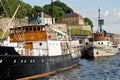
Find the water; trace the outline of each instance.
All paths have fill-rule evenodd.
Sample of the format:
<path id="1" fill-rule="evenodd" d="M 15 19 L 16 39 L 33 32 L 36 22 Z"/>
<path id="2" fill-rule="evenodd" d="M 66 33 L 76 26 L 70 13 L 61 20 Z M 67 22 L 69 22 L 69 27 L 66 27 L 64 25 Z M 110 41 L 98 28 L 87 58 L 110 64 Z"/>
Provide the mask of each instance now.
<path id="1" fill-rule="evenodd" d="M 70 70 L 63 71 L 58 73 L 58 74 L 48 77 L 49 78 L 39 79 L 40 80 L 120 80 L 120 54 L 115 55 L 117 56 L 107 57 L 109 58 L 104 58 L 100 59 L 92 60 L 81 59 L 80 61 L 80 65 L 77 67 Z"/>

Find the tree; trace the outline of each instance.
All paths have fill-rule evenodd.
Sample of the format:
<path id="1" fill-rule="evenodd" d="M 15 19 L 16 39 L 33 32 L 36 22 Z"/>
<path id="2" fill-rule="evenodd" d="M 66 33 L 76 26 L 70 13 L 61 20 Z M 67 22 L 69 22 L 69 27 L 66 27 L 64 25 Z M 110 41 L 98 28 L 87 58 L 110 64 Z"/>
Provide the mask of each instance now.
<path id="1" fill-rule="evenodd" d="M 30 17 L 31 15 L 32 7 L 28 4 L 21 2 L 21 4 L 19 5 L 21 5 L 19 10 L 16 16 L 18 17 L 16 18 L 24 18 L 26 16 Z"/>
<path id="2" fill-rule="evenodd" d="M 43 9 L 46 14 L 53 15 L 51 14 L 52 8 L 52 7 L 49 3 L 49 5 L 45 5 L 43 8 Z"/>
<path id="3" fill-rule="evenodd" d="M 87 18 L 84 18 L 84 22 L 91 26 L 91 30 L 92 28 L 92 31 L 94 26 L 92 22 L 89 18 L 85 17 Z"/>
<path id="4" fill-rule="evenodd" d="M 6 13 L 5 16 L 8 17 L 12 17 L 15 11 L 19 4 L 20 4 L 20 8 L 16 15 L 17 18 L 22 18 L 26 16 L 30 16 L 31 14 L 32 7 L 28 4 L 25 3 L 20 0 L 1 0 L 3 4 L 3 7 L 0 3 L 0 10 L 3 10 L 1 11 L 0 12 L 1 15 L 5 13 Z M 5 11 L 3 8 L 4 5 Z"/>
<path id="5" fill-rule="evenodd" d="M 39 6 L 34 6 L 32 9 L 32 14 L 38 14 L 38 13 L 43 11 L 43 9 Z"/>
<path id="6" fill-rule="evenodd" d="M 4 15 L 4 11 L 2 5 L 0 5 L 0 16 L 3 16 Z"/>
<path id="7" fill-rule="evenodd" d="M 64 16 L 64 12 L 61 7 L 55 6 L 53 8 L 53 12 L 54 16 L 52 16 L 56 18 L 55 19 L 57 22 L 61 20 Z"/>
<path id="8" fill-rule="evenodd" d="M 12 17 L 12 15 L 14 12 L 18 4 L 18 3 L 22 2 L 18 0 L 1 0 L 1 3 L 3 4 L 0 4 L 1 5 L 3 6 L 1 6 L 3 9 L 3 13 L 4 11 L 3 15 L 5 12 L 5 16 L 10 17 Z"/>
<path id="9" fill-rule="evenodd" d="M 62 8 L 65 13 L 73 13 L 73 10 L 64 3 L 59 1 L 60 0 L 58 0 L 54 2 L 53 3 L 54 6 L 58 6 Z"/>
<path id="10" fill-rule="evenodd" d="M 73 10 L 67 6 L 67 5 L 62 2 L 61 2 L 58 0 L 52 3 L 53 5 L 53 9 L 52 8 L 52 5 L 50 4 L 45 5 L 43 8 L 45 13 L 46 13 L 52 16 L 52 10 L 53 10 L 53 18 L 54 16 L 56 18 L 56 22 L 57 21 L 61 20 L 64 16 L 65 13 L 73 13 Z"/>

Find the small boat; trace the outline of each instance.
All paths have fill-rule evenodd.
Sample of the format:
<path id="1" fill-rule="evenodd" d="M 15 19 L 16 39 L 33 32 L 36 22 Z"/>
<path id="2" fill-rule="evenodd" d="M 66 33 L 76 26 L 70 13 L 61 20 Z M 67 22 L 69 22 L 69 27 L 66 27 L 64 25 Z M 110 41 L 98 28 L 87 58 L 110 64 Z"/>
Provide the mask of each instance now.
<path id="1" fill-rule="evenodd" d="M 106 57 L 115 55 L 119 52 L 118 48 L 114 47 L 113 48 L 113 43 L 111 42 L 109 37 L 107 36 L 107 32 L 104 30 L 102 28 L 104 24 L 104 20 L 102 19 L 100 19 L 100 14 L 99 17 L 99 21 L 98 19 L 99 28 L 100 28 L 97 32 L 93 34 L 92 38 L 90 38 L 88 43 L 86 43 L 86 45 L 83 51 L 82 56 L 82 57 L 91 58 L 95 58 Z M 100 13 L 100 10 L 99 11 Z"/>

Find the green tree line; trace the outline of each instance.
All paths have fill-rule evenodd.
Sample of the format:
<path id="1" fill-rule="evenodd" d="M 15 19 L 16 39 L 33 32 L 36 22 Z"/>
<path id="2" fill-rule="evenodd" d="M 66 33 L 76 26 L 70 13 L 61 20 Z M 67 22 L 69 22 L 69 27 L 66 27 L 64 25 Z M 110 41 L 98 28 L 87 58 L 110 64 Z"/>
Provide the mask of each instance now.
<path id="1" fill-rule="evenodd" d="M 56 22 L 60 21 L 65 16 L 63 15 L 69 13 L 73 13 L 75 12 L 71 9 L 73 8 L 71 8 L 64 3 L 59 0 L 54 1 L 51 5 L 51 3 L 49 4 L 44 5 L 43 7 L 39 6 L 36 5 L 32 7 L 32 6 L 22 1 L 25 1 L 23 0 L 1 0 L 0 7 L 0 17 L 9 17 L 11 18 L 15 11 L 18 5 L 20 4 L 20 8 L 15 17 L 18 19 L 26 17 L 31 17 L 33 15 L 37 15 L 39 12 L 43 12 L 42 11 L 51 16 L 55 17 Z M 85 23 L 88 23 L 93 29 L 93 26 L 92 21 L 88 18 L 84 18 Z M 77 31 L 78 33 L 80 32 L 78 31 Z"/>
<path id="2" fill-rule="evenodd" d="M 53 7 L 52 8 L 51 3 L 49 4 L 44 5 L 43 7 L 35 5 L 33 8 L 32 6 L 28 4 L 23 2 L 24 1 L 18 0 L 1 0 L 0 9 L 0 15 L 6 17 L 12 17 L 12 16 L 16 9 L 19 4 L 21 5 L 21 6 L 17 14 L 16 13 L 16 18 L 24 18 L 26 16 L 30 17 L 34 14 L 35 15 L 40 12 L 42 11 L 50 15 L 52 15 L 51 12 L 53 8 L 53 17 L 57 18 L 55 19 L 58 20 L 62 19 L 65 13 L 73 13 L 73 10 L 65 4 L 64 3 L 59 1 L 60 0 L 55 1 L 52 3 Z"/>

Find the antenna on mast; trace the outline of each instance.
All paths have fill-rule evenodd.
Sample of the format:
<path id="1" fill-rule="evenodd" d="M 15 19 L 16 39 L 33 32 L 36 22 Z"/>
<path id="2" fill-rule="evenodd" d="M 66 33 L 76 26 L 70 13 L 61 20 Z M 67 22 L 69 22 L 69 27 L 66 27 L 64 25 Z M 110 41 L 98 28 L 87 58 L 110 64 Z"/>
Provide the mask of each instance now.
<path id="1" fill-rule="evenodd" d="M 100 20 L 100 9 L 98 9 L 99 17 L 98 15 L 98 20 Z"/>
<path id="2" fill-rule="evenodd" d="M 53 0 L 51 0 L 51 11 L 52 21 L 52 25 L 53 23 Z"/>
<path id="3" fill-rule="evenodd" d="M 20 5 L 18 5 L 18 6 L 11 19 L 9 23 L 8 24 L 8 25 L 5 30 L 2 36 L 1 35 L 1 39 L 2 39 L 7 31 L 7 30 L 10 26 L 16 14 L 20 7 Z"/>
<path id="4" fill-rule="evenodd" d="M 98 9 L 98 15 L 99 13 L 98 18 L 98 25 L 100 29 L 100 32 L 103 31 L 102 26 L 104 25 L 104 21 L 105 20 L 101 19 L 100 13 L 100 9 Z"/>

